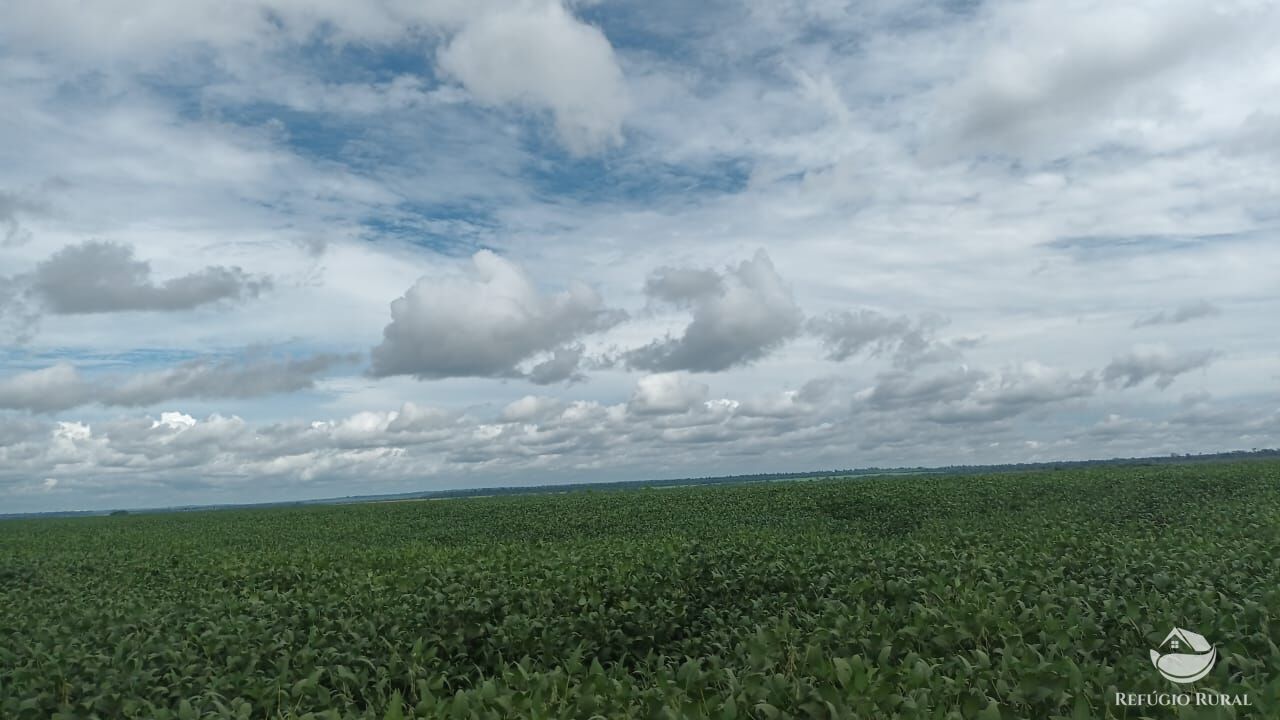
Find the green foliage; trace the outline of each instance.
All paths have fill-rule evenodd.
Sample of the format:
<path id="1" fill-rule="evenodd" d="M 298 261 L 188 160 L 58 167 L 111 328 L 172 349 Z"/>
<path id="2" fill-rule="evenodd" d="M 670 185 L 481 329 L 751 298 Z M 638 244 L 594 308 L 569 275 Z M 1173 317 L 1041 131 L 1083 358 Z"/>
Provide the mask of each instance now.
<path id="1" fill-rule="evenodd" d="M 1195 629 L 1217 644 L 1222 659 L 1196 688 L 1249 694 L 1253 708 L 1190 708 L 1184 717 L 1280 717 L 1280 624 L 1271 622 L 1280 604 L 1280 463 L 1114 468 L 955 477 L 923 476 L 408 502 L 403 503 L 0 522 L 0 718 L 687 718 L 1067 718 L 1179 716 L 1177 709 L 1113 707 L 1113 692 L 1178 692 L 1151 667 L 1147 654 L 1174 625 Z"/>

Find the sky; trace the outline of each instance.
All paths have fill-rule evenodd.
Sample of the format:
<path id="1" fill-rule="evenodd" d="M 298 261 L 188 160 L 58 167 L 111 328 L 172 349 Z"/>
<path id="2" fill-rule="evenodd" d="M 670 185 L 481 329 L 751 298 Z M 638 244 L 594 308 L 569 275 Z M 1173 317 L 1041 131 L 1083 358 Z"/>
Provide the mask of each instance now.
<path id="1" fill-rule="evenodd" d="M 0 476 L 0 513 L 288 500 L 440 489 L 847 468 L 1044 461 L 1254 449 L 1280 446 L 1280 44 L 1280 6 L 1273 2 L 839 1 L 381 0 L 0 1 Z"/>

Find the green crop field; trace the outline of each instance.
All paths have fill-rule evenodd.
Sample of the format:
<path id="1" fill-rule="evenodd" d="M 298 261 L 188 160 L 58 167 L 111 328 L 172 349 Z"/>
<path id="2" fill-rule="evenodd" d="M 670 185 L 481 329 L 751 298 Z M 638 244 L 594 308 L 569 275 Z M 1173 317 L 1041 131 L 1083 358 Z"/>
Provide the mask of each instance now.
<path id="1" fill-rule="evenodd" d="M 956 476 L 914 476 L 308 507 L 0 522 L 0 718 L 204 718 L 810 717 L 909 718 L 1280 717 L 1280 463 L 1256 462 Z M 1217 647 L 1218 658 L 1207 678 L 1178 686 L 1158 675 L 1148 655 L 1175 625 L 1202 634 Z M 1176 693 L 1200 690 L 1248 696 L 1249 707 L 1138 707 L 1115 706 L 1115 693 Z"/>

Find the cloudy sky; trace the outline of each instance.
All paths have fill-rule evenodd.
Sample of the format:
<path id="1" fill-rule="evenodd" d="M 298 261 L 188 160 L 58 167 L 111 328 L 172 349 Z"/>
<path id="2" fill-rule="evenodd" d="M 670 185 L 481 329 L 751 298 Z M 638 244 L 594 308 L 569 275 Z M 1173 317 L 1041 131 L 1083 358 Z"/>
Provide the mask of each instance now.
<path id="1" fill-rule="evenodd" d="M 446 488 L 856 467 L 1034 461 L 1280 446 L 1280 243 L 1280 10 L 1274 2 L 927 2 L 923 0 L 684 2 L 194 0 L 0 1 L 0 512 L 277 500 Z"/>

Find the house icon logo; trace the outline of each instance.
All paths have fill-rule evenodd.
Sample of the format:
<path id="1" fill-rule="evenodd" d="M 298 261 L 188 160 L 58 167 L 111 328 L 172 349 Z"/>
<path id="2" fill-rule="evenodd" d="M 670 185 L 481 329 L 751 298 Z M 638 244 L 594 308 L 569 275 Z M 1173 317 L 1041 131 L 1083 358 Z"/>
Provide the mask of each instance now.
<path id="1" fill-rule="evenodd" d="M 1157 650 L 1150 650 L 1150 657 L 1153 664 L 1163 677 L 1173 682 L 1183 684 L 1199 681 L 1209 673 L 1217 659 L 1217 650 L 1205 637 L 1189 630 L 1175 627 L 1168 634 Z"/>

